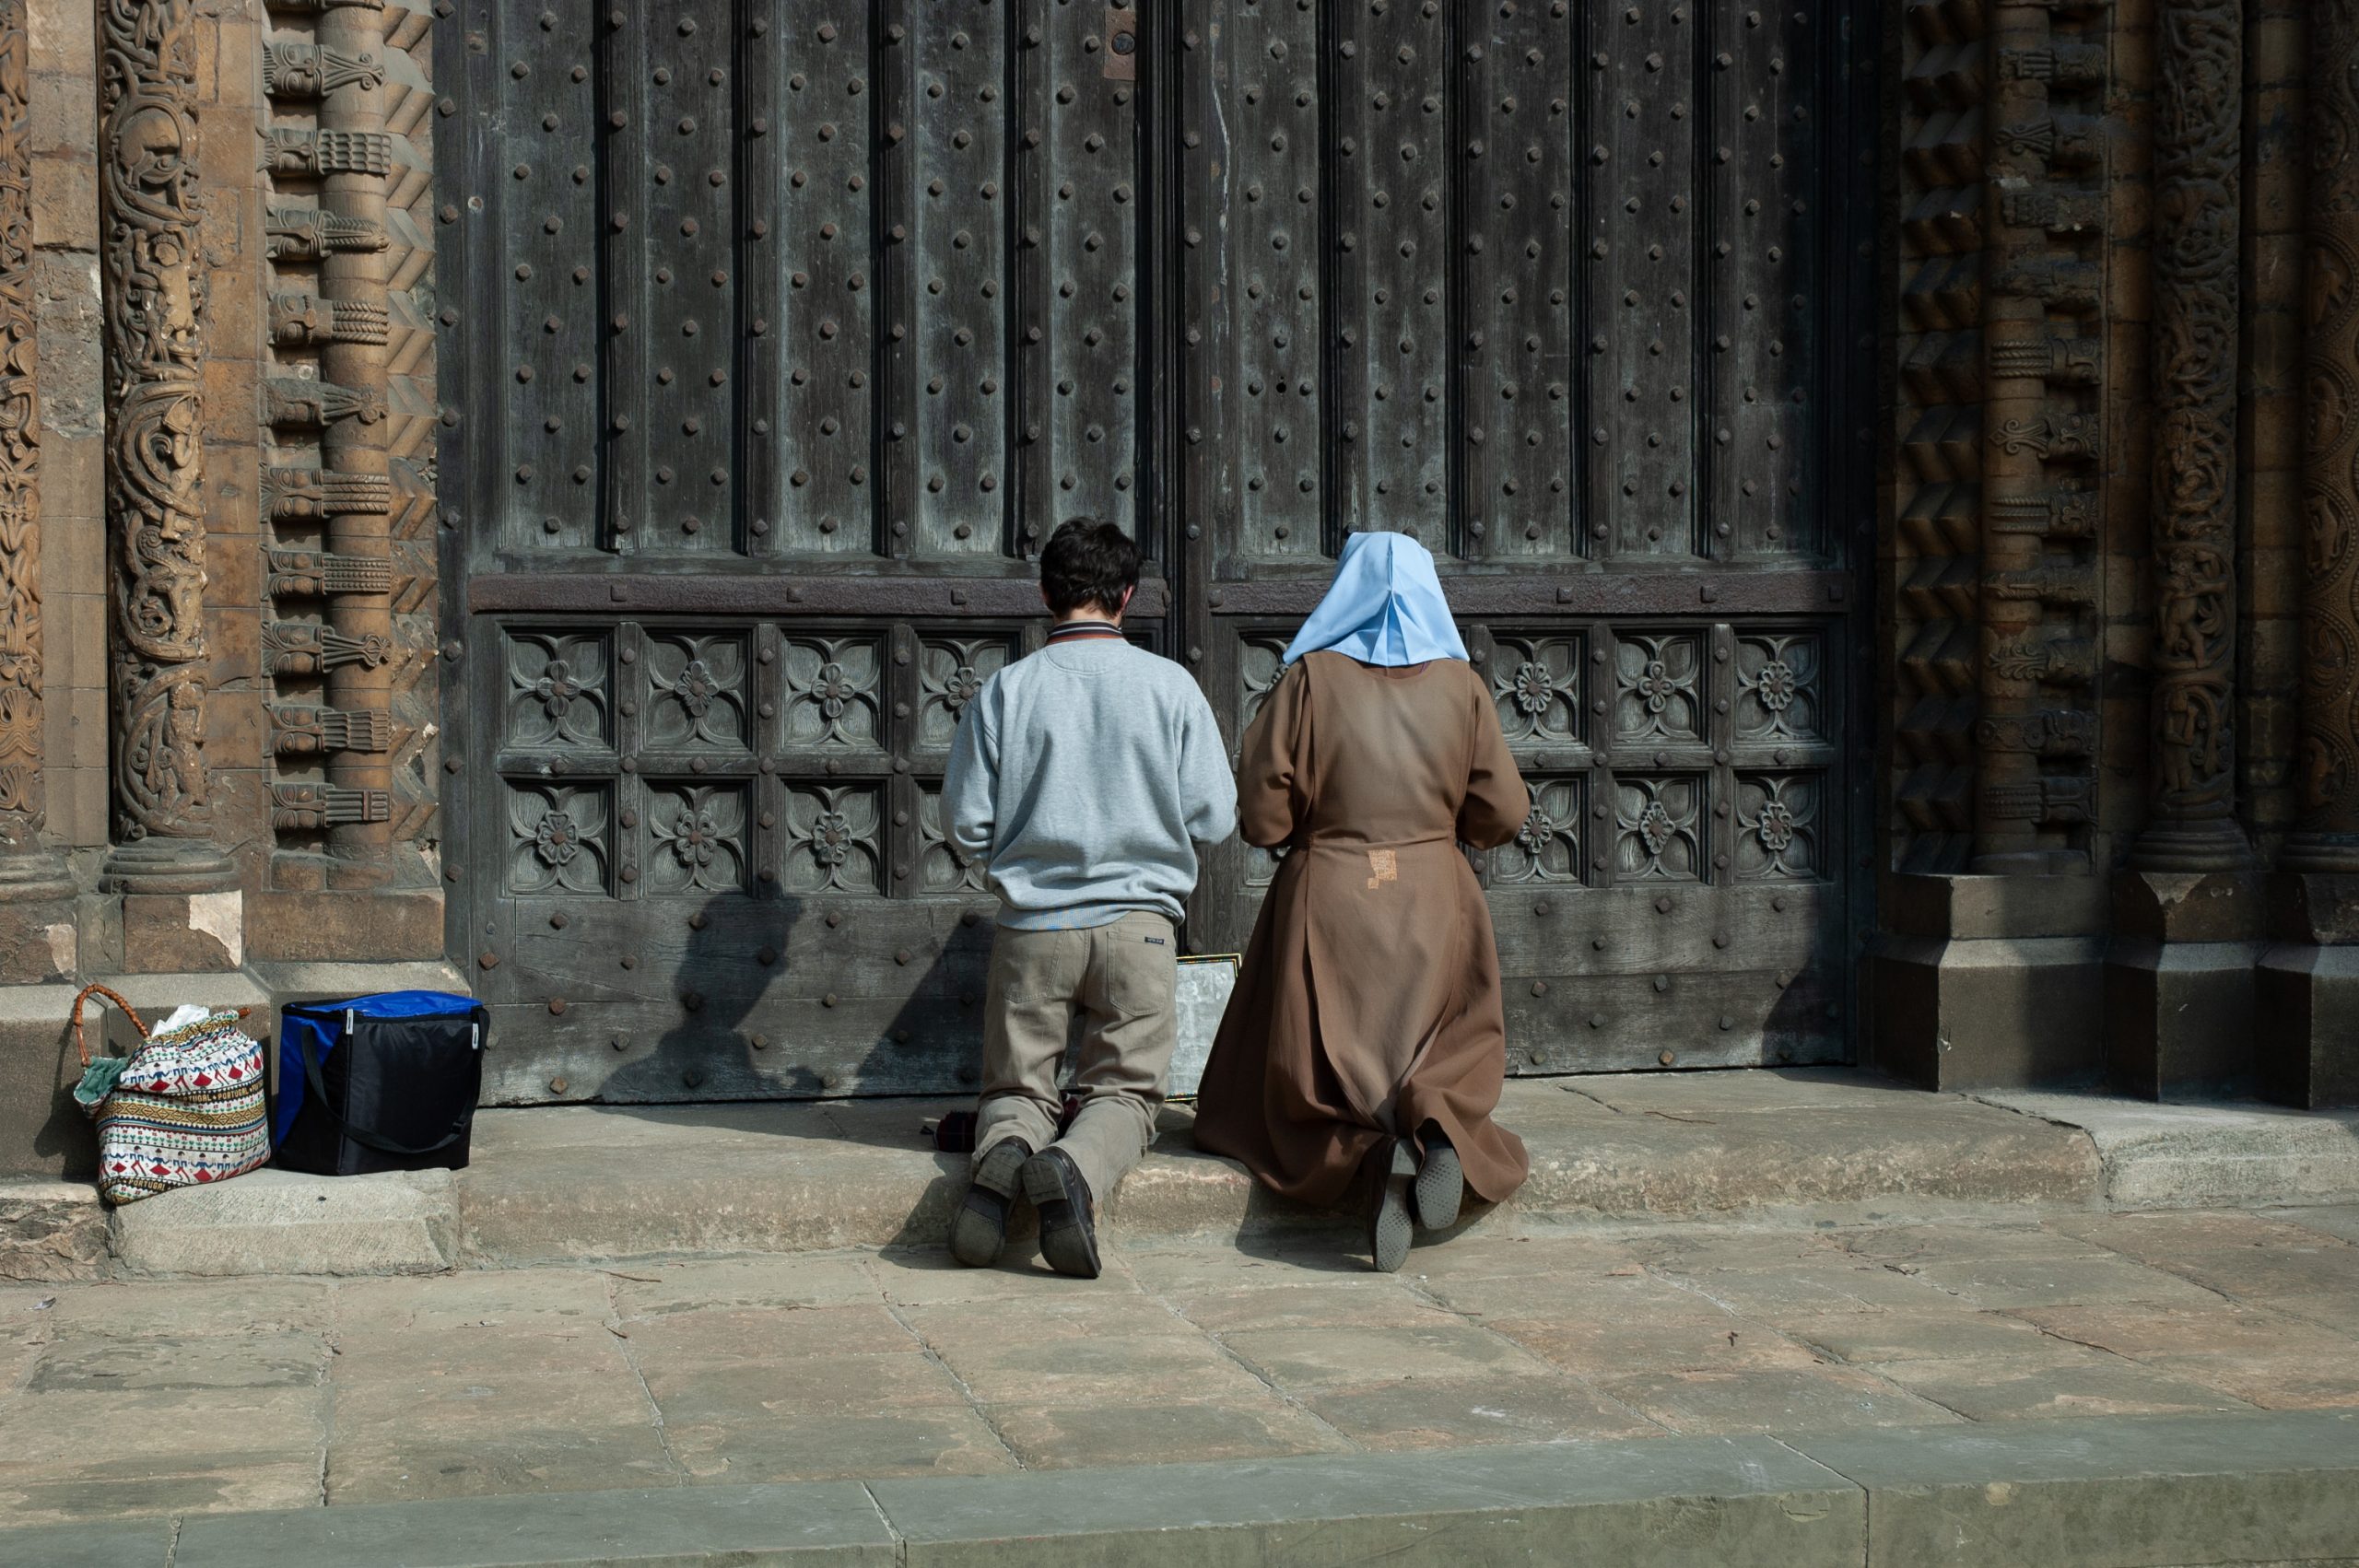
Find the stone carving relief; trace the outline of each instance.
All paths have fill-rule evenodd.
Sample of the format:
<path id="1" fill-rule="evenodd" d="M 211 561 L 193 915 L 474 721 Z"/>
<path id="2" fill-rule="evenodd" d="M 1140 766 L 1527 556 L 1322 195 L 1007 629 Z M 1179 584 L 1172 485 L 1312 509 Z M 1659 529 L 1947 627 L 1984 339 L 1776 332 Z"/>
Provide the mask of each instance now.
<path id="1" fill-rule="evenodd" d="M 201 597 L 205 578 L 205 522 L 200 482 L 205 270 L 197 247 L 196 0 L 105 0 L 100 8 L 102 123 L 100 139 L 109 424 L 108 508 L 113 538 L 114 801 L 119 840 L 196 840 L 207 837 L 213 816 L 203 749 L 208 673 Z"/>
<path id="2" fill-rule="evenodd" d="M 2236 644 L 2235 475 L 2237 406 L 2243 7 L 2240 0 L 2173 0 L 2160 7 L 2162 71 L 2154 147 L 2154 397 L 2157 420 L 2153 525 L 2157 621 L 2152 652 L 2154 745 L 2152 820 L 2136 850 L 2137 863 L 2171 870 L 2219 870 L 2250 860 L 2234 813 L 2235 765 L 2232 729 Z"/>
<path id="3" fill-rule="evenodd" d="M 29 137 L 28 38 L 23 0 L 0 4 L 0 884 L 19 897 L 36 882 L 43 892 L 64 892 L 67 886 L 37 841 L 46 815 L 43 779 L 43 656 L 37 462 L 36 341 L 32 302 L 31 168 Z"/>
<path id="4" fill-rule="evenodd" d="M 2310 7 L 2308 224 L 2306 264 L 2307 371 L 2305 391 L 2308 425 L 2306 454 L 2301 738 L 2295 764 L 2302 817 L 2280 863 L 2302 871 L 2359 872 L 2359 671 L 2351 651 L 2359 648 L 2359 571 L 2354 571 L 2353 530 L 2359 526 L 2359 391 L 2350 368 L 2359 363 L 2359 2 L 2319 0 Z"/>

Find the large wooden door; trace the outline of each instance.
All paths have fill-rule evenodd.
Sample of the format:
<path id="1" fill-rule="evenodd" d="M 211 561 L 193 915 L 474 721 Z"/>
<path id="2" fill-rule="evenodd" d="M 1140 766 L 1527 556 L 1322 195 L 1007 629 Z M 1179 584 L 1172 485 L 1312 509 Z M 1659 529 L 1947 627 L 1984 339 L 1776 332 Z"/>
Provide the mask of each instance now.
<path id="1" fill-rule="evenodd" d="M 1335 1 L 1188 7 L 1183 75 L 1181 364 L 1191 594 L 1181 616 L 1228 721 L 1249 720 L 1350 527 L 1411 532 L 1442 556 L 1454 608 L 1535 798 L 1531 822 L 1485 869 L 1507 981 L 1513 1069 L 1531 1071 L 1838 1059 L 1847 1050 L 1865 837 L 1853 571 L 1870 517 L 1867 204 L 1860 191 L 1848 7 L 1762 6 L 1755 0 Z M 1273 861 L 1236 845 L 1216 858 L 1194 939 L 1241 946 Z"/>
<path id="2" fill-rule="evenodd" d="M 935 800 L 957 713 L 984 677 L 1039 640 L 1030 553 L 1062 518 L 1089 513 L 1133 529 L 1151 560 L 1133 635 L 1199 673 L 1226 723 L 1242 724 L 1348 529 L 1401 527 L 1433 544 L 1537 794 L 1524 839 L 1489 862 L 1521 1071 L 1839 1056 L 1859 828 L 1848 564 L 1863 492 L 1838 444 L 1841 165 L 1824 19 L 1731 4 L 1216 0 L 1133 10 L 1050 0 L 700 0 L 648 6 L 465 0 L 440 41 L 444 369 L 451 727 L 446 855 L 453 944 L 498 1018 L 489 1098 L 653 1100 L 951 1090 L 971 1082 L 992 905 L 943 844 Z M 1214 855 L 1190 925 L 1198 951 L 1239 947 L 1269 863 L 1234 846 Z"/>

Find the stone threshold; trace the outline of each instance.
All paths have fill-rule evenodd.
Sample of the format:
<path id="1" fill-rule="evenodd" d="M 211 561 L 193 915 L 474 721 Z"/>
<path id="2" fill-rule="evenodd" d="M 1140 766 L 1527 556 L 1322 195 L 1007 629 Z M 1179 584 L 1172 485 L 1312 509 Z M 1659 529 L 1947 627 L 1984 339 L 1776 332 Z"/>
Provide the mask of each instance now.
<path id="1" fill-rule="evenodd" d="M 792 1104 L 542 1107 L 479 1112 L 469 1166 L 458 1171 L 333 1179 L 263 1170 L 215 1188 L 161 1195 L 114 1211 L 109 1218 L 114 1271 L 135 1275 L 371 1274 L 942 1243 L 966 1180 L 967 1157 L 933 1153 L 920 1129 L 957 1102 L 869 1100 Z M 1532 1152 L 1532 1176 L 1505 1206 L 1472 1213 L 1464 1224 L 1485 1229 L 1599 1219 L 1655 1221 L 1909 1200 L 1913 1205 L 2088 1207 L 2099 1201 L 2101 1169 L 2086 1134 L 2047 1119 L 1843 1070 L 1786 1070 L 1520 1080 L 1508 1084 L 1499 1113 Z M 1192 1150 L 1186 1108 L 1172 1108 L 1156 1148 L 1100 1211 L 1101 1235 L 1113 1244 L 1346 1223 L 1270 1198 L 1236 1164 Z"/>
<path id="2" fill-rule="evenodd" d="M 1890 1429 L 1825 1436 L 1663 1438 L 956 1478 L 547 1493 L 180 1517 L 0 1533 L 0 1561 L 65 1568 L 565 1568 L 711 1562 L 886 1568 L 1238 1563 L 1615 1564 L 1617 1568 L 1690 1568 L 1754 1562 L 1789 1568 L 1911 1568 L 1934 1562 L 2025 1568 L 2350 1563 L 2359 1552 L 2359 1411 L 2125 1418 Z"/>
<path id="3" fill-rule="evenodd" d="M 106 1213 L 87 1192 L 50 1182 L 0 1188 L 0 1277 L 364 1275 L 942 1243 L 964 1184 L 965 1157 L 933 1153 L 920 1129 L 953 1101 L 868 1100 L 660 1106 L 575 1106 L 479 1112 L 467 1169 L 334 1179 L 264 1169 L 217 1187 L 165 1195 Z M 1862 1212 L 1906 1200 L 1914 1211 L 2190 1208 L 2328 1203 L 2359 1199 L 2359 1117 L 2249 1106 L 2163 1106 L 2093 1095 L 1930 1094 L 1847 1069 L 1731 1071 L 1511 1081 L 1498 1114 L 1530 1148 L 1532 1176 L 1505 1206 L 1473 1211 L 1465 1226 L 1496 1233 L 1525 1225 Z M 1172 1108 L 1156 1149 L 1100 1211 L 1101 1233 L 1113 1245 L 1350 1224 L 1271 1199 L 1235 1164 L 1191 1150 L 1185 1108 Z"/>

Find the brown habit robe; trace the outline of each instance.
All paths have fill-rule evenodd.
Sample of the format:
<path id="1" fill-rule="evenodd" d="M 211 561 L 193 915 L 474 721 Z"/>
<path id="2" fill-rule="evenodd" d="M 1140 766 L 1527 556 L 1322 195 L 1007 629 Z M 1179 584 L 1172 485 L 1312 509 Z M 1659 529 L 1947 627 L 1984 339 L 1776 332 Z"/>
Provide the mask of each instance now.
<path id="1" fill-rule="evenodd" d="M 1272 1190 L 1309 1204 L 1333 1207 L 1346 1199 L 1362 1161 L 1380 1140 L 1438 1124 L 1460 1153 L 1469 1188 L 1492 1202 L 1507 1198 L 1529 1171 L 1522 1141 L 1489 1119 L 1504 1084 L 1506 1044 L 1500 977 L 1492 924 L 1478 883 L 1458 843 L 1488 849 L 1515 837 L 1531 806 L 1485 685 L 1467 663 L 1449 659 L 1396 669 L 1367 667 L 1339 652 L 1313 652 L 1287 670 L 1245 735 L 1238 772 L 1240 832 L 1250 844 L 1289 847 L 1259 918 L 1201 1086 L 1195 1136 L 1199 1147 L 1240 1160 Z"/>

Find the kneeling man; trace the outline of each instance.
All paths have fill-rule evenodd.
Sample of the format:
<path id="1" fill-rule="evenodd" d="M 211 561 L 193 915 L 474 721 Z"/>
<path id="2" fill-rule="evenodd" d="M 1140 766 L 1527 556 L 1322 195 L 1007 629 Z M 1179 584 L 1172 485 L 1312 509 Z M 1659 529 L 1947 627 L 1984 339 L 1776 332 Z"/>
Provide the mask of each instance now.
<path id="1" fill-rule="evenodd" d="M 984 867 L 1001 903 L 989 977 L 982 1082 L 972 1185 L 952 1223 L 952 1252 L 970 1267 L 995 1262 L 1018 1189 L 1037 1205 L 1043 1257 L 1062 1274 L 1097 1276 L 1095 1210 L 1151 1143 L 1174 1038 L 1176 923 L 1198 877 L 1197 846 L 1224 839 L 1235 827 L 1235 785 L 1213 713 L 1192 678 L 1180 665 L 1133 646 L 1120 626 L 1141 574 L 1138 547 L 1115 526 L 1078 519 L 1057 529 L 1040 556 L 1041 596 L 1055 619 L 1045 648 L 995 673 L 963 711 L 945 779 L 943 808 L 952 846 Z M 1059 1071 L 1075 1012 L 1086 1020 L 1077 1078 L 1080 1112 L 1061 1138 Z"/>

